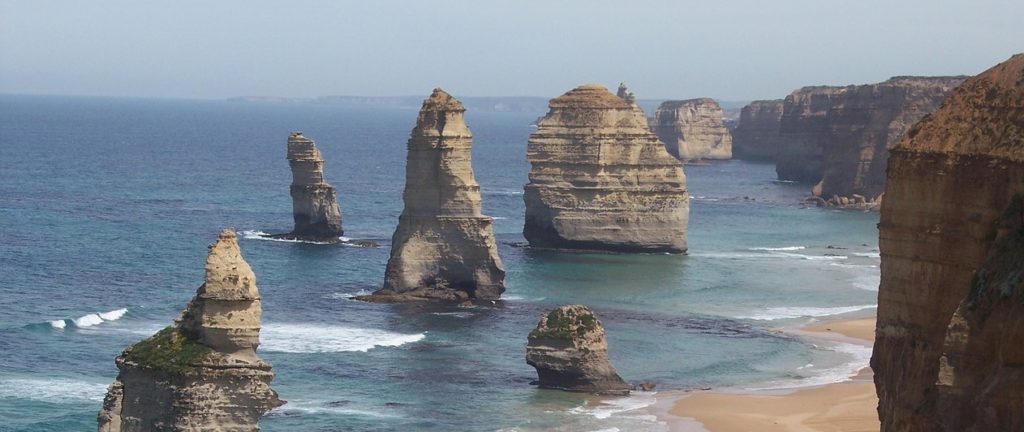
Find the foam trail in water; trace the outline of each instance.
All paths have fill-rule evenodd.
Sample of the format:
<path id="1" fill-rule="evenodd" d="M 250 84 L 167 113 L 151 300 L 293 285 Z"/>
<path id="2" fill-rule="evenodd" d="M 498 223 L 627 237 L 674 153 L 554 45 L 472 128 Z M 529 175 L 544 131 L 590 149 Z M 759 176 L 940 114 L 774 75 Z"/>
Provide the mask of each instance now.
<path id="1" fill-rule="evenodd" d="M 879 252 L 859 253 L 856 252 L 852 254 L 859 257 L 880 258 L 880 254 Z"/>
<path id="2" fill-rule="evenodd" d="M 9 398 L 26 399 L 60 403 L 68 402 L 74 400 L 102 401 L 108 385 L 99 383 L 68 379 L 15 378 L 5 379 L 0 378 L 0 400 Z"/>
<path id="3" fill-rule="evenodd" d="M 830 368 L 816 370 L 810 369 L 811 376 L 796 378 L 789 380 L 782 380 L 770 382 L 762 387 L 744 389 L 752 391 L 789 389 L 823 385 L 847 381 L 856 376 L 860 370 L 868 366 L 872 353 L 872 347 L 863 345 L 844 343 L 838 343 L 827 348 L 829 351 L 833 351 L 851 358 L 851 360 Z"/>
<path id="4" fill-rule="evenodd" d="M 364 352 L 377 347 L 395 347 L 419 341 L 425 338 L 425 333 L 413 334 L 402 334 L 382 330 L 311 324 L 268 324 L 261 329 L 261 350 L 272 352 L 303 353 L 342 352 Z"/>
<path id="5" fill-rule="evenodd" d="M 598 404 L 594 406 L 590 406 L 586 404 L 577 407 L 570 410 L 571 413 L 577 414 L 588 415 L 598 419 L 607 419 L 615 415 L 648 407 L 656 403 L 655 392 L 642 392 L 638 391 L 630 393 L 630 396 L 603 400 Z"/>
<path id="6" fill-rule="evenodd" d="M 806 249 L 806 246 L 787 246 L 783 247 L 753 247 L 748 249 L 754 251 L 793 251 L 802 250 Z"/>
<path id="7" fill-rule="evenodd" d="M 105 322 L 118 320 L 124 316 L 127 312 L 127 307 L 106 312 L 88 314 L 72 320 L 73 324 L 77 327 L 82 328 L 98 325 Z M 56 328 L 63 328 L 55 321 L 50 324 Z"/>
<path id="8" fill-rule="evenodd" d="M 244 230 L 239 232 L 243 239 L 248 239 L 292 243 L 299 243 L 323 245 L 332 243 L 326 242 L 311 241 L 294 239 L 274 238 L 271 234 L 258 230 Z M 342 242 L 348 242 L 352 239 L 343 236 L 338 238 Z"/>
<path id="9" fill-rule="evenodd" d="M 810 317 L 819 317 L 843 314 L 877 307 L 877 305 L 860 305 L 858 306 L 834 307 L 827 308 L 815 307 L 771 307 L 750 315 L 736 316 L 735 318 L 742 319 L 761 320 L 765 321 L 787 319 Z"/>

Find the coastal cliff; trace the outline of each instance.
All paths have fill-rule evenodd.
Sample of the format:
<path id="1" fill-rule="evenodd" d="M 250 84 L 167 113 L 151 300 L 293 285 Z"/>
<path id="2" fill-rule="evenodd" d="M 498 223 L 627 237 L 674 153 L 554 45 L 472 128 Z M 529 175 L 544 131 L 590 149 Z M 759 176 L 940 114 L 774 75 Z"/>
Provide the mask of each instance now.
<path id="1" fill-rule="evenodd" d="M 738 159 L 749 160 L 774 161 L 777 153 L 780 141 L 780 122 L 783 112 L 784 100 L 778 99 L 754 101 L 742 108 L 738 125 L 733 134 L 733 156 Z"/>
<path id="2" fill-rule="evenodd" d="M 879 242 L 882 257 L 878 309 L 877 337 L 871 364 L 874 369 L 883 431 L 971 431 L 1024 430 L 1024 401 L 1019 390 L 1024 387 L 1021 315 L 1021 224 L 1020 195 L 1024 193 L 1024 54 L 1020 54 L 966 81 L 951 94 L 942 107 L 913 126 L 890 152 L 884 202 L 881 211 Z"/>
<path id="3" fill-rule="evenodd" d="M 155 335 L 128 348 L 115 360 L 120 374 L 109 388 L 98 418 L 98 431 L 105 432 L 188 431 L 259 431 L 258 419 L 269 410 L 283 404 L 269 385 L 274 376 L 270 365 L 257 356 L 261 318 L 261 301 L 252 270 L 242 257 L 234 231 L 225 229 L 210 247 L 205 269 L 205 281 L 186 308 L 173 324 Z"/>
<path id="4" fill-rule="evenodd" d="M 465 109 L 461 103 L 439 87 L 424 101 L 408 143 L 406 170 L 406 184 L 403 196 L 405 206 L 393 237 L 391 254 L 387 264 L 383 288 L 365 299 L 386 301 L 395 300 L 436 299 L 457 301 L 474 300 L 497 300 L 504 290 L 505 271 L 498 255 L 491 218 L 482 214 L 480 189 L 474 177 L 471 160 L 472 135 L 464 120 Z"/>
<path id="5" fill-rule="evenodd" d="M 926 115 L 936 110 L 955 87 L 964 81 L 964 77 L 895 77 L 881 83 L 846 87 L 843 94 L 829 110 L 826 130 L 823 140 L 823 158 L 822 181 L 814 189 L 815 195 L 842 203 L 841 197 L 854 204 L 875 202 L 884 190 L 885 170 L 890 147 L 894 146 L 908 129 Z"/>
<path id="6" fill-rule="evenodd" d="M 620 251 L 627 252 L 686 252 L 686 229 L 689 212 L 686 180 L 680 163 L 668 153 L 656 136 L 650 131 L 642 110 L 599 85 L 583 85 L 551 100 L 550 109 L 529 139 L 527 153 L 531 168 L 524 195 L 526 214 L 524 235 L 532 247 L 545 248 Z"/>
<path id="7" fill-rule="evenodd" d="M 683 161 L 707 159 L 732 159 L 733 138 L 723 122 L 724 112 L 716 101 L 707 97 L 688 100 L 666 101 L 660 104 L 655 113 L 652 129 L 658 137 L 665 145 L 670 154 Z"/>
<path id="8" fill-rule="evenodd" d="M 823 165 L 823 143 L 827 130 L 827 120 L 829 111 L 846 91 L 844 87 L 815 86 L 802 88 L 793 92 L 785 98 L 779 129 L 780 139 L 776 155 L 776 171 L 779 180 L 816 183 L 821 180 Z"/>
<path id="9" fill-rule="evenodd" d="M 323 171 L 323 159 L 314 141 L 303 136 L 301 132 L 294 132 L 289 136 L 287 155 L 293 178 L 290 188 L 293 204 L 294 229 L 291 233 L 278 235 L 274 237 L 313 241 L 334 242 L 340 241 L 339 237 L 343 234 L 341 211 L 337 201 L 335 188 L 325 181 Z"/>
<path id="10" fill-rule="evenodd" d="M 541 388 L 559 389 L 568 391 L 620 395 L 628 394 L 631 386 L 619 376 L 609 361 L 607 342 L 603 326 L 590 309 L 580 305 L 566 305 L 551 311 L 543 316 L 534 330 L 529 333 L 526 359 L 528 364 L 536 369 L 539 379 L 537 383 Z"/>

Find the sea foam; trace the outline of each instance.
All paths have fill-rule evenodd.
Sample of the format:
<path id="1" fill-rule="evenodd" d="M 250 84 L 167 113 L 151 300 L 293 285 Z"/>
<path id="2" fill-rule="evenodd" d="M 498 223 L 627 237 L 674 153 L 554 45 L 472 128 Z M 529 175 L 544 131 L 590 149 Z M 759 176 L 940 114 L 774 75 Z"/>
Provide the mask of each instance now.
<path id="1" fill-rule="evenodd" d="M 106 322 L 118 320 L 127 314 L 128 308 L 122 308 L 106 312 L 92 313 L 84 315 L 74 319 L 69 319 L 54 320 L 49 322 L 54 329 L 65 329 L 69 320 L 75 327 L 84 328 L 98 325 Z"/>
<path id="2" fill-rule="evenodd" d="M 305 240 L 276 238 L 271 236 L 273 235 L 259 230 L 243 230 L 238 233 L 245 239 L 260 240 L 290 243 L 298 243 L 322 245 L 331 244 L 330 242 L 322 242 Z M 343 236 L 338 238 L 342 242 L 348 242 L 352 239 Z"/>
<path id="3" fill-rule="evenodd" d="M 838 365 L 823 369 L 797 369 L 809 373 L 809 376 L 767 382 L 764 386 L 744 388 L 749 391 L 780 390 L 824 385 L 846 381 L 850 380 L 858 374 L 860 370 L 868 366 L 872 353 L 872 347 L 862 345 L 846 343 L 837 343 L 824 349 L 836 352 L 849 358 L 849 360 Z"/>
<path id="4" fill-rule="evenodd" d="M 23 378 L 11 378 L 9 379 L 0 379 L 0 399 L 14 398 L 35 400 L 60 403 L 75 400 L 102 401 L 107 389 L 107 385 L 99 383 L 77 380 L 55 378 L 51 379 Z"/>
<path id="5" fill-rule="evenodd" d="M 793 251 L 802 250 L 806 249 L 806 246 L 786 246 L 782 247 L 753 247 L 748 250 L 755 251 Z"/>
<path id="6" fill-rule="evenodd" d="M 631 393 L 629 397 L 622 397 L 602 400 L 596 405 L 585 404 L 577 407 L 570 410 L 571 413 L 591 416 L 597 419 L 607 419 L 615 415 L 638 410 L 648 407 L 656 403 L 655 392 L 648 392 L 636 391 Z"/>
<path id="7" fill-rule="evenodd" d="M 735 318 L 767 321 L 811 317 L 819 317 L 843 314 L 877 307 L 877 305 L 859 305 L 857 306 L 833 307 L 773 307 L 765 309 L 749 315 L 736 316 Z"/>
<path id="8" fill-rule="evenodd" d="M 395 347 L 419 341 L 425 338 L 426 333 L 412 334 L 404 334 L 375 329 L 370 329 L 336 326 L 324 326 L 313 324 L 266 324 L 261 331 L 261 350 L 272 352 L 302 353 L 343 352 L 365 352 L 377 347 Z"/>

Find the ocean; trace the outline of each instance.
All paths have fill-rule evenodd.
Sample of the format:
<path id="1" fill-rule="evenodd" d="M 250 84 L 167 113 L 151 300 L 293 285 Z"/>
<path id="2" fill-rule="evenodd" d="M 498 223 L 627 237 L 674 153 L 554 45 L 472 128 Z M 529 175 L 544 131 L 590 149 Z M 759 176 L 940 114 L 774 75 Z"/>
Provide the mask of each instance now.
<path id="1" fill-rule="evenodd" d="M 486 215 L 491 215 L 507 273 L 505 300 L 491 307 L 460 308 L 431 304 L 369 304 L 350 298 L 380 287 L 394 229 L 401 211 L 406 139 L 416 120 L 416 109 L 348 105 L 0 95 L 0 423 L 0 431 L 93 431 L 105 389 L 117 374 L 113 359 L 126 347 L 169 325 L 202 283 L 206 248 L 224 226 L 238 229 L 243 254 L 255 272 L 264 304 L 261 355 L 275 366 L 274 387 L 288 403 L 261 420 L 264 431 L 420 430 L 427 431 L 659 431 L 667 426 L 649 409 L 663 391 L 702 388 L 789 388 L 844 380 L 866 364 L 870 349 L 854 345 L 814 343 L 785 331 L 813 320 L 843 314 L 872 314 L 878 287 L 877 213 L 805 208 L 799 203 L 810 185 L 776 182 L 773 164 L 732 161 L 685 167 L 691 198 L 688 255 L 550 252 L 523 247 L 523 189 L 529 168 L 524 156 L 531 123 L 542 113 L 466 112 L 474 136 L 473 161 Z M 606 327 L 612 362 L 628 382 L 655 382 L 658 389 L 622 398 L 603 398 L 539 389 L 529 384 L 537 375 L 525 362 L 526 337 L 545 310 L 570 302 L 591 306 Z M 301 131 L 316 141 L 325 158 L 325 177 L 338 189 L 346 238 L 378 240 L 379 249 L 266 240 L 258 234 L 288 232 L 292 225 L 286 143 L 290 131 Z"/>

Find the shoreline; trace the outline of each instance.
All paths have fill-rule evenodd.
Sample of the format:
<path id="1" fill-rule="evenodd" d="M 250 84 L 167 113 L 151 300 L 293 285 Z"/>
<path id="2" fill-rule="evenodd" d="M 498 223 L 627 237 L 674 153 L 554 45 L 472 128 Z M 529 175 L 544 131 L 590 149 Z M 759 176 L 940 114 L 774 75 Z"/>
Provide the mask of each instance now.
<path id="1" fill-rule="evenodd" d="M 653 407 L 659 420 L 664 421 L 670 431 L 698 432 L 702 431 L 727 432 L 761 431 L 766 432 L 816 431 L 845 432 L 875 432 L 881 428 L 876 409 L 878 403 L 870 367 L 866 365 L 857 374 L 844 381 L 822 385 L 773 390 L 751 390 L 725 389 L 694 391 L 666 391 Z M 873 345 L 876 317 L 841 318 L 816 321 L 785 331 L 797 336 L 826 343 L 852 343 L 869 347 Z"/>

